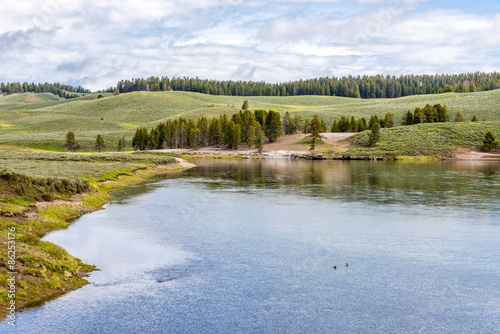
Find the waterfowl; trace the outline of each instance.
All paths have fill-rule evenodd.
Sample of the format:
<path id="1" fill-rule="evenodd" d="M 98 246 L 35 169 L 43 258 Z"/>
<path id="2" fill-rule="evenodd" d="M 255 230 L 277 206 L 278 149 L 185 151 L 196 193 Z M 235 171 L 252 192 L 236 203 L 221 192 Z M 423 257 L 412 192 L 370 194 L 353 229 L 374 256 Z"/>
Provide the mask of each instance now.
<path id="1" fill-rule="evenodd" d="M 334 267 L 332 268 L 336 270 L 337 268 L 337 266 L 332 266 Z"/>

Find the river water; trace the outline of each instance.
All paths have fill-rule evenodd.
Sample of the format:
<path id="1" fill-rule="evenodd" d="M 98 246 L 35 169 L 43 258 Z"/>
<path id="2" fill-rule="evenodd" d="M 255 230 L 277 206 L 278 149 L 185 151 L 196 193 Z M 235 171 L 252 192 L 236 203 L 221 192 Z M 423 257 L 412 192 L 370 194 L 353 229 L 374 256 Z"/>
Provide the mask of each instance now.
<path id="1" fill-rule="evenodd" d="M 65 247 L 70 253 L 102 269 L 90 275 L 91 284 L 42 305 L 19 313 L 15 331 L 2 322 L 0 331 L 30 333 L 388 333 L 491 333 L 500 331 L 500 164 L 471 162 L 430 162 L 298 161 L 280 160 L 246 161 L 201 160 L 196 168 L 127 188 L 101 210 L 81 217 L 68 229 L 51 233 L 44 239 Z"/>

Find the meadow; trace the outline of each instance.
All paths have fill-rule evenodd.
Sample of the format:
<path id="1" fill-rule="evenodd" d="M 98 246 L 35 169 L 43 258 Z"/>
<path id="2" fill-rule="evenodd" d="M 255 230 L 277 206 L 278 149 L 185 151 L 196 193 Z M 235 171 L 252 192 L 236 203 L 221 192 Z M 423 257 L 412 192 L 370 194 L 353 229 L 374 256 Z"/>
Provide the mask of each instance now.
<path id="1" fill-rule="evenodd" d="M 104 98 L 97 98 L 98 94 L 89 94 L 71 100 L 59 99 L 51 94 L 17 94 L 6 96 L 0 96 L 0 145 L 26 147 L 64 151 L 65 134 L 72 130 L 83 149 L 91 152 L 98 133 L 103 135 L 108 150 L 115 148 L 118 138 L 125 136 L 129 146 L 136 127 L 143 126 L 150 128 L 163 121 L 179 117 L 189 118 L 212 117 L 224 113 L 231 115 L 239 111 L 245 99 L 249 100 L 250 109 L 262 109 L 279 111 L 283 115 L 287 110 L 293 116 L 297 114 L 310 119 L 315 113 L 323 118 L 329 126 L 343 115 L 368 118 L 372 115 L 384 116 L 388 112 L 394 113 L 396 125 L 400 124 L 405 111 L 431 104 L 446 104 L 452 119 L 457 109 L 461 110 L 466 120 L 470 120 L 474 114 L 481 120 L 485 118 L 491 121 L 500 121 L 500 90 L 461 94 L 453 93 L 411 96 L 397 99 L 357 99 L 340 97 L 318 96 L 271 97 L 259 96 L 218 96 L 187 92 L 134 92 L 120 95 L 104 94 Z"/>

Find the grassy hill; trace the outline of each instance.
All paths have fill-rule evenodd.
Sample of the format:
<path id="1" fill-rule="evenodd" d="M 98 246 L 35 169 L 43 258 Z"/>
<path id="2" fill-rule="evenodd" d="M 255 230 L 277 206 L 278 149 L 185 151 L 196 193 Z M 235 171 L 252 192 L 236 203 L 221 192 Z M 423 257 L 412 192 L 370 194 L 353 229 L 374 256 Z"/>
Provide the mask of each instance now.
<path id="1" fill-rule="evenodd" d="M 482 140 L 486 132 L 492 131 L 497 138 L 500 138 L 500 121 L 491 122 L 443 123 L 420 124 L 409 126 L 404 126 L 381 130 L 382 138 L 375 148 L 358 148 L 349 150 L 346 154 L 361 155 L 370 155 L 379 156 L 385 154 L 393 154 L 398 156 L 413 155 L 433 155 L 440 152 L 452 151 L 460 147 L 469 147 L 482 145 Z M 369 131 L 365 131 L 346 139 L 353 144 L 367 145 Z"/>
<path id="2" fill-rule="evenodd" d="M 69 100 L 61 99 L 51 94 L 17 94 L 6 96 L 0 96 L 0 144 L 32 147 L 36 148 L 63 149 L 65 134 L 69 131 L 74 131 L 77 139 L 84 148 L 90 150 L 97 134 L 101 133 L 111 146 L 118 138 L 125 136 L 130 141 L 136 127 L 141 126 L 151 127 L 170 118 L 183 117 L 188 118 L 211 117 L 223 113 L 232 114 L 238 112 L 244 100 L 248 98 L 251 109 L 272 109 L 283 113 L 287 111 L 309 118 L 316 114 L 324 118 L 328 125 L 343 115 L 368 118 L 374 114 L 382 116 L 387 112 L 395 113 L 396 123 L 400 122 L 405 111 L 431 104 L 446 104 L 452 118 L 459 107 L 468 121 L 474 113 L 480 120 L 486 118 L 491 121 L 500 121 L 500 90 L 482 92 L 463 94 L 450 93 L 437 95 L 425 95 L 413 96 L 396 99 L 379 99 L 367 100 L 338 97 L 315 96 L 267 97 L 218 96 L 185 92 L 135 92 L 114 96 L 110 94 L 104 94 L 104 98 L 98 99 L 96 93 Z"/>

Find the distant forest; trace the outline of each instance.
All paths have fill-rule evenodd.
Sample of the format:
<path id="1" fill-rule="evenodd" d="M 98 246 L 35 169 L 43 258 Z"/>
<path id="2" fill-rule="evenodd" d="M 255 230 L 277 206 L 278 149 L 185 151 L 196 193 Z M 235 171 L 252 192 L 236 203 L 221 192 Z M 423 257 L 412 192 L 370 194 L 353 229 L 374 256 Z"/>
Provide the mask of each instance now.
<path id="1" fill-rule="evenodd" d="M 153 77 L 119 81 L 116 86 L 103 90 L 107 92 L 124 93 L 136 91 L 178 91 L 195 92 L 216 95 L 239 96 L 289 96 L 310 95 L 333 96 L 368 99 L 379 98 L 395 98 L 414 95 L 437 94 L 452 92 L 460 93 L 493 90 L 500 88 L 500 72 L 486 73 L 477 72 L 473 73 L 450 75 L 402 75 L 398 77 L 394 76 L 351 76 L 339 78 L 333 77 L 318 78 L 281 83 L 274 83 L 246 81 L 223 81 L 194 78 L 178 77 L 171 78 L 165 77 Z M 7 94 L 31 92 L 36 93 L 52 93 L 63 98 L 72 98 L 84 93 L 91 93 L 91 91 L 80 86 L 76 87 L 57 83 L 0 83 L 0 94 Z"/>
<path id="2" fill-rule="evenodd" d="M 25 93 L 29 92 L 36 93 L 52 93 L 62 98 L 72 98 L 80 96 L 75 93 L 91 93 L 91 91 L 80 86 L 76 87 L 69 85 L 65 85 L 57 83 L 51 83 L 53 84 L 46 83 L 40 84 L 42 83 L 30 83 L 26 82 L 22 83 L 18 82 L 11 83 L 0 83 L 0 94 L 4 94 Z"/>
<path id="3" fill-rule="evenodd" d="M 500 88 L 500 73 L 478 73 L 473 73 L 453 75 L 408 75 L 396 77 L 392 76 L 351 76 L 339 78 L 320 78 L 273 84 L 264 82 L 203 80 L 198 78 L 185 78 L 152 77 L 145 79 L 136 79 L 119 81 L 116 88 L 108 88 L 109 92 L 113 91 L 123 93 L 138 91 L 178 91 L 195 92 L 216 95 L 241 96 L 287 96 L 310 95 L 335 96 L 369 99 L 376 98 L 396 98 L 406 96 L 424 94 L 438 94 L 450 92 L 462 93 L 491 90 Z"/>

